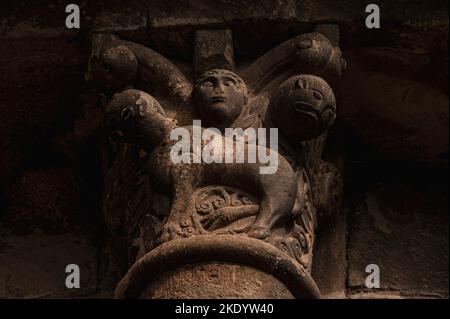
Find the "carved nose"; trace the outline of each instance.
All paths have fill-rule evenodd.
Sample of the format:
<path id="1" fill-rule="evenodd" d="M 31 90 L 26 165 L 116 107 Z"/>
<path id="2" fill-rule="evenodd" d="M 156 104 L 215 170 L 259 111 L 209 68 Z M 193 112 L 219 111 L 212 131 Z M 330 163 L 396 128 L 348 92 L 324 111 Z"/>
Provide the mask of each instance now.
<path id="1" fill-rule="evenodd" d="M 308 82 L 307 80 L 300 77 L 301 78 L 298 78 L 296 83 L 299 88 L 304 89 L 308 89 Z"/>
<path id="2" fill-rule="evenodd" d="M 223 94 L 224 92 L 224 90 L 222 86 L 220 85 L 219 85 L 215 87 L 215 92 L 218 94 Z"/>

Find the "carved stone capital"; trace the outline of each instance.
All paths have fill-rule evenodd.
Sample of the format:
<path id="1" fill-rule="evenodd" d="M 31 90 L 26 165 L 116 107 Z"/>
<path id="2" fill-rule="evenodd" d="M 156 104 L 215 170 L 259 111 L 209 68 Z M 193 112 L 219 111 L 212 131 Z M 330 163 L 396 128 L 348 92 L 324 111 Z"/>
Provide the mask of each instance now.
<path id="1" fill-rule="evenodd" d="M 318 298 L 321 294 L 310 274 L 318 214 L 329 209 L 333 202 L 330 198 L 340 193 L 340 183 L 328 183 L 337 174 L 331 169 L 324 176 L 321 156 L 329 126 L 333 123 L 336 113 L 336 104 L 332 88 L 327 82 L 339 76 L 345 66 L 339 49 L 320 33 L 305 34 L 281 44 L 264 55 L 238 74 L 231 71 L 234 67 L 231 32 L 227 30 L 197 31 L 194 64 L 196 75 L 195 83 L 171 62 L 154 51 L 136 43 L 125 41 L 110 35 L 96 35 L 93 39 L 93 52 L 90 59 L 88 77 L 106 97 L 104 130 L 105 134 L 105 193 L 104 202 L 106 222 L 111 231 L 112 242 L 126 247 L 131 267 L 116 288 L 115 298 L 225 298 L 229 297 L 282 298 Z M 209 125 L 218 129 L 216 143 L 238 147 L 239 141 L 224 134 L 224 128 L 279 128 L 280 150 L 272 149 L 259 138 L 254 146 L 247 140 L 242 142 L 243 151 L 251 148 L 275 156 L 277 168 L 272 174 L 261 174 L 259 168 L 265 164 L 260 160 L 228 163 L 193 161 L 174 162 L 170 154 L 177 142 L 170 135 L 176 129 L 184 130 L 188 135 L 203 134 Z M 195 158 L 196 150 L 193 139 L 185 155 Z M 205 127 L 196 127 L 191 120 L 200 120 Z M 198 147 L 202 150 L 209 142 L 202 139 Z M 238 284 L 230 284 L 231 276 Z M 117 229 L 124 235 L 117 237 Z"/>

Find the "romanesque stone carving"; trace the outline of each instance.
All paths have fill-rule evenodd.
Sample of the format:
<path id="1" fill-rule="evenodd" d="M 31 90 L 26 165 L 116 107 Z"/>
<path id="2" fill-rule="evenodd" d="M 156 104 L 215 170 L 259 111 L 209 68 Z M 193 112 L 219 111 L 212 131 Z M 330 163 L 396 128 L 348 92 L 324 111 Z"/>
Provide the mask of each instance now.
<path id="1" fill-rule="evenodd" d="M 213 57 L 196 57 L 196 71 L 205 69 L 204 60 L 208 68 L 192 81 L 171 62 L 149 48 L 106 34 L 94 34 L 87 77 L 105 98 L 105 115 L 104 130 L 105 220 L 111 234 L 111 248 L 124 247 L 131 267 L 116 289 L 115 297 L 188 297 L 205 296 L 194 289 L 188 289 L 182 293 L 161 292 L 161 280 L 184 282 L 191 276 L 198 276 L 198 269 L 224 274 L 230 271 L 229 264 L 249 270 L 258 279 L 264 271 L 272 282 L 268 286 L 286 287 L 276 292 L 258 291 L 244 293 L 221 277 L 214 284 L 223 288 L 221 297 L 278 297 L 318 298 L 320 293 L 310 274 L 313 254 L 314 232 L 319 216 L 325 216 L 336 210 L 341 194 L 340 173 L 331 165 L 321 160 L 327 132 L 336 117 L 336 101 L 331 87 L 346 66 L 339 49 L 320 33 L 310 33 L 288 40 L 267 53 L 242 71 L 211 68 Z M 259 168 L 268 164 L 260 162 L 205 163 L 201 162 L 174 163 L 169 156 L 175 141 L 169 137 L 174 128 L 183 128 L 193 133 L 193 120 L 201 120 L 201 133 L 213 126 L 221 133 L 220 145 L 235 145 L 237 141 L 224 135 L 225 128 L 279 128 L 279 149 L 271 149 L 259 135 L 255 147 L 263 152 L 277 155 L 277 170 L 272 174 L 260 174 Z M 205 30 L 196 41 L 208 41 L 207 47 L 197 42 L 197 48 L 214 48 L 214 34 L 223 34 L 216 31 L 210 34 Z M 216 65 L 223 65 L 223 56 L 227 57 L 225 65 L 233 67 L 230 45 L 220 38 L 220 45 L 227 49 Z M 187 156 L 195 155 L 194 145 Z M 158 274 L 160 285 L 152 281 Z M 243 143 L 246 149 L 252 144 Z"/>

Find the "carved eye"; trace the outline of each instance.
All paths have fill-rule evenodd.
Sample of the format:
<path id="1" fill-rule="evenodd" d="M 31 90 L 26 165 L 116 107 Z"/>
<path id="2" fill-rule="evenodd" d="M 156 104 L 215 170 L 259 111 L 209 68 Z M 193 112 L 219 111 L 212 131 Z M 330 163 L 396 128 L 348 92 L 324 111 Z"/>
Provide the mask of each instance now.
<path id="1" fill-rule="evenodd" d="M 207 87 L 212 87 L 213 85 L 213 83 L 209 81 L 206 81 L 202 83 L 202 86 Z"/>
<path id="2" fill-rule="evenodd" d="M 321 100 L 322 100 L 323 97 L 321 92 L 317 91 L 313 91 L 313 95 L 316 99 Z"/>
<path id="3" fill-rule="evenodd" d="M 225 82 L 224 80 L 224 85 L 230 87 L 231 86 L 235 86 L 235 83 L 234 82 L 230 80 L 226 80 Z"/>
<path id="4" fill-rule="evenodd" d="M 126 121 L 127 120 L 132 119 L 130 118 L 134 117 L 135 113 L 133 106 L 128 106 L 121 111 L 121 115 L 122 119 Z"/>

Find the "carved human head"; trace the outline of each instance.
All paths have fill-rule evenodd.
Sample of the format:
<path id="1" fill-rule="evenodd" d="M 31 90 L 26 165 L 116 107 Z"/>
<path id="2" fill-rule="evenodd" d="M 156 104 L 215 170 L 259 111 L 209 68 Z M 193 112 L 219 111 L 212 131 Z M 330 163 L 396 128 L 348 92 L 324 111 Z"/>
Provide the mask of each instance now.
<path id="1" fill-rule="evenodd" d="M 248 98 L 248 94 L 246 86 L 243 80 L 236 74 L 228 70 L 222 69 L 213 69 L 203 73 L 196 81 L 194 89 L 194 96 L 198 114 L 203 122 L 207 125 L 221 129 L 229 126 L 238 118 L 247 102 Z"/>
<path id="2" fill-rule="evenodd" d="M 268 113 L 274 123 L 286 138 L 293 141 L 302 141 L 314 138 L 325 132 L 334 121 L 336 114 L 336 101 L 332 89 L 325 80 L 317 76 L 304 74 L 292 77 L 281 84 L 274 94 L 268 108 Z"/>

